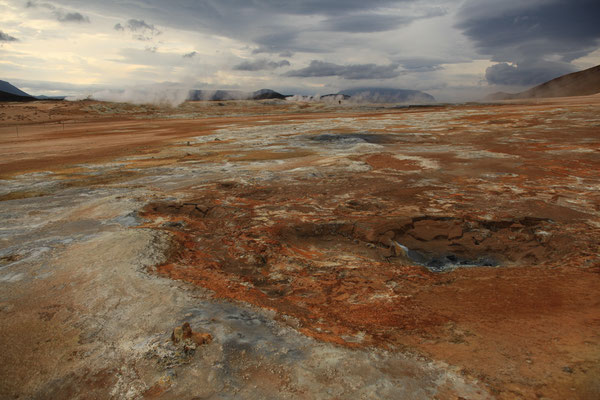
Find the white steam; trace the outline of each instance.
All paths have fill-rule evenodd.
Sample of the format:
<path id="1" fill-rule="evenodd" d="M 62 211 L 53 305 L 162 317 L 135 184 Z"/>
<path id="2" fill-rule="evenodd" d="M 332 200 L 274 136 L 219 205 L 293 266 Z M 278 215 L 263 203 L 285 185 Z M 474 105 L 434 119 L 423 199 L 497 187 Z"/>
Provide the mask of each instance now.
<path id="1" fill-rule="evenodd" d="M 309 103 L 316 102 L 335 105 L 336 104 L 341 104 L 349 102 L 344 96 L 339 94 L 333 95 L 327 95 L 323 96 L 318 94 L 315 95 L 305 96 L 300 95 L 296 95 L 286 98 L 287 101 L 300 102 L 304 102 Z"/>
<path id="2" fill-rule="evenodd" d="M 368 89 L 356 91 L 346 96 L 343 94 L 335 94 L 321 95 L 317 94 L 308 96 L 295 95 L 287 98 L 288 101 L 312 103 L 313 102 L 324 103 L 330 105 L 374 104 L 392 104 L 413 105 L 432 104 L 436 102 L 436 99 L 425 93 L 416 91 L 404 90 L 389 90 Z"/>
<path id="3" fill-rule="evenodd" d="M 85 99 L 91 99 L 101 101 L 119 102 L 137 104 L 150 104 L 176 107 L 188 99 L 191 86 L 177 83 L 166 82 L 162 83 L 135 86 L 122 89 L 108 89 L 95 92 L 87 95 L 72 97 L 68 97 L 67 100 L 75 101 Z"/>

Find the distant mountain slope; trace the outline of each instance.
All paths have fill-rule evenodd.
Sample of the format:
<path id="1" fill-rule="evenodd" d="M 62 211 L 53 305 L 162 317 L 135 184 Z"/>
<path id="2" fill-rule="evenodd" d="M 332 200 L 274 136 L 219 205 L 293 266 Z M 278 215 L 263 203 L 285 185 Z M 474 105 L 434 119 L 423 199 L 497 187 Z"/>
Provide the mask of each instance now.
<path id="1" fill-rule="evenodd" d="M 399 89 L 389 88 L 356 88 L 339 91 L 338 95 L 350 96 L 352 100 L 376 103 L 409 103 L 418 104 L 435 102 L 435 98 L 432 96 L 424 92 L 416 90 Z"/>
<path id="2" fill-rule="evenodd" d="M 592 95 L 600 92 L 600 65 L 581 71 L 564 75 L 534 87 L 526 91 L 514 94 L 499 92 L 488 96 L 487 99 L 492 100 L 522 99 L 529 98 L 563 97 Z"/>
<path id="3" fill-rule="evenodd" d="M 188 100 L 218 101 L 235 100 L 253 100 L 276 99 L 285 99 L 286 96 L 270 89 L 262 89 L 254 92 L 247 92 L 236 90 L 191 90 L 189 93 Z"/>
<path id="4" fill-rule="evenodd" d="M 33 97 L 29 96 L 22 96 L 0 90 L 0 102 L 22 102 L 33 101 L 37 100 Z"/>
<path id="5" fill-rule="evenodd" d="M 27 97 L 33 97 L 28 94 L 14 86 L 8 82 L 6 81 L 0 80 L 0 91 L 18 96 Z"/>

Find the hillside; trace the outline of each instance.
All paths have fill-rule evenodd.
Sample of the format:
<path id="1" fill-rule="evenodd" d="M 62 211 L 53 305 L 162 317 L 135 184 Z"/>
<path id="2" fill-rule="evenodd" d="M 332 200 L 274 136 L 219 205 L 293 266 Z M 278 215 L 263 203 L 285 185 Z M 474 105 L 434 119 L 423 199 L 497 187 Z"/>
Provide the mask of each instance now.
<path id="1" fill-rule="evenodd" d="M 564 75 L 549 81 L 541 84 L 523 92 L 513 94 L 501 92 L 495 93 L 487 97 L 488 100 L 502 100 L 515 99 L 536 98 L 563 97 L 593 95 L 600 92 L 600 65 L 581 71 Z"/>
<path id="2" fill-rule="evenodd" d="M 21 102 L 34 101 L 37 99 L 33 97 L 28 95 L 27 96 L 23 96 L 4 91 L 0 90 L 0 102 Z"/>
<path id="3" fill-rule="evenodd" d="M 14 86 L 6 81 L 0 80 L 0 101 L 31 101 L 35 100 L 35 98 Z"/>
<path id="4" fill-rule="evenodd" d="M 286 96 L 270 89 L 262 89 L 254 92 L 247 92 L 236 90 L 191 90 L 188 97 L 188 100 L 196 101 L 200 100 L 207 101 L 245 100 L 253 100 L 276 99 L 285 99 Z"/>

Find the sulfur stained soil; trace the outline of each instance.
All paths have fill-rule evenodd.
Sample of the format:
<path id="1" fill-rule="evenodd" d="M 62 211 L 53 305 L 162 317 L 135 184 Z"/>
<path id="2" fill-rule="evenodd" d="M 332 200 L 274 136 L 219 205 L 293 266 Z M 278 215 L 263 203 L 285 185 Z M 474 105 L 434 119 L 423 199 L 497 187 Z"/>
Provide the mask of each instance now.
<path id="1" fill-rule="evenodd" d="M 545 100 L 410 108 L 379 105 L 300 103 L 280 101 L 190 102 L 176 108 L 93 102 L 0 103 L 0 229 L 0 398 L 234 398 L 597 399 L 600 392 L 600 96 Z M 171 342 L 172 330 L 186 322 L 213 341 L 189 348 Z"/>

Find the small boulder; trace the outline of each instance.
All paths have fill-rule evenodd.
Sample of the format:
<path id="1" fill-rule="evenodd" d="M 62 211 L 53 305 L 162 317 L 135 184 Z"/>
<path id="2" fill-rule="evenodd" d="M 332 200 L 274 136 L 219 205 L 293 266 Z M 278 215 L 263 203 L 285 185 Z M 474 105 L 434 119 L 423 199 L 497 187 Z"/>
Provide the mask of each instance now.
<path id="1" fill-rule="evenodd" d="M 182 327 L 177 327 L 173 330 L 171 338 L 174 344 L 177 344 L 183 340 L 183 331 Z"/>
<path id="2" fill-rule="evenodd" d="M 408 249 L 404 246 L 395 241 L 392 241 L 392 251 L 394 256 L 399 257 L 406 259 L 408 259 L 408 254 L 407 256 Z"/>
<path id="3" fill-rule="evenodd" d="M 210 343 L 212 341 L 212 337 L 209 333 L 193 332 L 191 339 L 199 346 L 201 345 Z"/>
<path id="4" fill-rule="evenodd" d="M 189 323 L 187 322 L 185 322 L 182 326 L 181 328 L 183 333 L 183 339 L 188 339 L 192 337 L 193 333 L 192 329 Z"/>
<path id="5" fill-rule="evenodd" d="M 212 341 L 212 337 L 209 333 L 195 332 L 192 329 L 189 323 L 185 322 L 181 326 L 175 327 L 172 333 L 171 338 L 175 345 L 182 344 L 187 347 L 195 347 L 195 345 L 201 345 L 210 343 Z"/>

